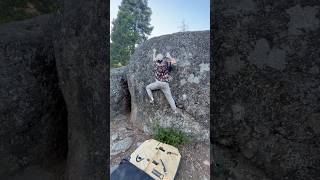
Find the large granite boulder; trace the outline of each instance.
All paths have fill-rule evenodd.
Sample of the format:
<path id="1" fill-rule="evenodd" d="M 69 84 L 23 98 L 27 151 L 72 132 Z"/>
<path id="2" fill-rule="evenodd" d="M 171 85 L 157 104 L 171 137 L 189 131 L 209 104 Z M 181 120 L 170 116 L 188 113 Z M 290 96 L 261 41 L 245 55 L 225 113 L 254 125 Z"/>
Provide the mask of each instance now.
<path id="1" fill-rule="evenodd" d="M 251 165 L 263 171 L 269 179 L 316 179 L 320 177 L 320 108 L 319 104 L 320 92 L 319 70 L 320 66 L 320 36 L 319 32 L 320 22 L 320 2 L 311 0 L 301 1 L 265 1 L 242 0 L 238 1 L 216 1 L 213 5 L 215 35 L 213 52 L 215 67 L 212 78 L 213 82 L 212 119 L 212 139 L 215 145 L 230 149 L 236 165 L 238 161 L 236 157 L 242 157 Z M 214 168 L 214 179 L 228 179 L 220 175 L 219 168 Z M 229 164 L 223 171 L 230 174 L 234 171 L 234 164 Z M 212 157 L 216 159 L 220 157 Z"/>
<path id="2" fill-rule="evenodd" d="M 56 28 L 49 22 L 52 22 L 52 15 L 46 15 L 37 17 L 33 19 L 5 24 L 0 27 L 0 132 L 0 179 L 7 179 L 12 174 L 31 166 L 37 165 L 41 167 L 47 167 L 64 160 L 67 154 L 67 112 L 65 103 L 59 87 L 51 33 Z"/>
<path id="3" fill-rule="evenodd" d="M 110 76 L 110 118 L 111 120 L 115 119 L 119 119 L 116 117 L 123 116 L 124 116 L 130 113 L 130 94 L 128 88 L 127 79 L 126 75 L 127 75 L 128 68 L 125 66 L 126 67 L 115 68 L 111 69 Z"/>
<path id="4" fill-rule="evenodd" d="M 210 31 L 199 31 L 197 32 L 182 32 L 153 38 L 140 45 L 130 59 L 127 78 L 131 99 L 131 120 L 136 127 L 141 129 L 148 133 L 152 133 L 152 127 L 157 123 L 164 127 L 175 127 L 192 135 L 199 140 L 209 140 L 209 84 L 209 64 L 210 56 L 209 52 L 210 46 L 209 42 L 210 38 Z M 153 48 L 157 49 L 157 54 L 160 53 L 164 55 L 169 52 L 171 56 L 177 60 L 177 65 L 172 72 L 173 80 L 170 84 L 171 91 L 182 114 L 175 115 L 171 109 L 163 93 L 159 90 L 153 91 L 155 102 L 153 105 L 149 103 L 149 99 L 145 89 L 147 85 L 155 81 L 153 70 L 154 69 L 152 60 Z"/>
<path id="5" fill-rule="evenodd" d="M 108 131 L 109 127 L 109 115 L 107 114 L 109 89 L 108 86 L 108 68 L 107 63 L 109 50 L 107 46 L 109 21 L 108 18 L 109 9 L 107 5 L 107 1 L 101 0 L 94 1 L 80 0 L 70 0 L 64 2 L 58 18 L 61 25 L 55 46 L 57 67 L 60 86 L 67 105 L 68 113 L 68 149 L 67 170 L 66 179 L 74 180 L 108 179 L 107 168 L 106 164 L 109 160 L 109 135 Z"/>

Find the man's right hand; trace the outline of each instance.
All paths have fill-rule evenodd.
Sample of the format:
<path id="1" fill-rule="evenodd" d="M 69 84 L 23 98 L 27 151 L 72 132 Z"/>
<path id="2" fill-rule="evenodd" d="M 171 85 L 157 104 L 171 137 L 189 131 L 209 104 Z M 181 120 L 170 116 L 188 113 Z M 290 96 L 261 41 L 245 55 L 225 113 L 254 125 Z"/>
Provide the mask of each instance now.
<path id="1" fill-rule="evenodd" d="M 172 58 L 172 60 L 170 61 L 172 64 L 176 64 L 176 60 Z"/>
<path id="2" fill-rule="evenodd" d="M 155 57 L 156 51 L 156 49 L 153 49 L 153 61 L 156 61 L 156 55 Z"/>

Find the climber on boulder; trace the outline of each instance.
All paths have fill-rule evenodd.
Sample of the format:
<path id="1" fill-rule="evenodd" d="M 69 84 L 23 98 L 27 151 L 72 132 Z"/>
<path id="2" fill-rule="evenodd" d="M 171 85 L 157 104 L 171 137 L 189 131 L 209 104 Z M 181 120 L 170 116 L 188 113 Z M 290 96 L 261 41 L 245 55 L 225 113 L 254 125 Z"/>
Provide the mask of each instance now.
<path id="1" fill-rule="evenodd" d="M 169 53 L 168 52 L 164 58 L 162 54 L 159 54 L 156 57 L 156 51 L 157 50 L 153 49 L 153 59 L 155 75 L 155 82 L 152 83 L 146 86 L 146 90 L 148 95 L 150 99 L 150 103 L 154 103 L 154 99 L 152 94 L 152 90 L 155 90 L 160 89 L 164 94 L 166 98 L 169 103 L 172 110 L 176 113 L 177 113 L 177 107 L 176 107 L 174 99 L 173 99 L 169 85 L 169 83 L 172 79 L 173 78 L 169 75 L 170 71 L 171 73 L 172 65 L 177 63 L 175 59 L 171 57 Z"/>

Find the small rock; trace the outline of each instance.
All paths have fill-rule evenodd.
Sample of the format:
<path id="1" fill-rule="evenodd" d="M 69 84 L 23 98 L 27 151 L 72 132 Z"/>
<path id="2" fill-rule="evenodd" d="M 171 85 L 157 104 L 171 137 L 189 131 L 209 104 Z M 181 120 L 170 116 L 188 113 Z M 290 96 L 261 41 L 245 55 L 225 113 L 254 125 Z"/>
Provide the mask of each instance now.
<path id="1" fill-rule="evenodd" d="M 117 130 L 120 132 L 126 132 L 126 128 L 124 127 L 122 127 Z"/>
<path id="2" fill-rule="evenodd" d="M 111 136 L 112 141 L 116 140 L 118 138 L 118 134 L 116 133 Z"/>
<path id="3" fill-rule="evenodd" d="M 207 160 L 206 160 L 202 162 L 204 163 L 204 164 L 208 166 L 210 166 L 210 162 Z"/>
<path id="4" fill-rule="evenodd" d="M 124 152 L 130 148 L 133 142 L 133 139 L 130 137 L 128 137 L 124 139 L 120 141 L 119 141 L 112 145 L 110 154 L 112 155 L 116 155 L 122 152 Z"/>
<path id="5" fill-rule="evenodd" d="M 143 143 L 141 142 L 137 142 L 136 145 L 138 147 Z"/>
<path id="6" fill-rule="evenodd" d="M 182 95 L 183 100 L 186 100 L 187 99 L 187 95 L 185 94 Z"/>

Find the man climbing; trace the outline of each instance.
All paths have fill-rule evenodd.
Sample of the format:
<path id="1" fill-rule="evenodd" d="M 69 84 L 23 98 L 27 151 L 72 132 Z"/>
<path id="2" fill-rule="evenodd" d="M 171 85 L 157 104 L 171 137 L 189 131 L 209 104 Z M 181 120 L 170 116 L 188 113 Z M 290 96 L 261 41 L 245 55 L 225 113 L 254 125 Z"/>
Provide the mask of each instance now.
<path id="1" fill-rule="evenodd" d="M 150 99 L 150 103 L 154 103 L 154 99 L 152 94 L 152 90 L 155 90 L 160 89 L 164 94 L 166 98 L 169 103 L 171 108 L 174 112 L 175 113 L 177 113 L 177 108 L 176 106 L 170 90 L 169 83 L 172 79 L 173 78 L 169 75 L 170 71 L 171 73 L 172 65 L 177 63 L 175 59 L 171 57 L 169 53 L 168 52 L 164 58 L 162 54 L 159 54 L 156 57 L 156 51 L 157 50 L 153 49 L 153 59 L 155 74 L 155 82 L 152 83 L 146 86 L 146 90 L 148 95 Z"/>

